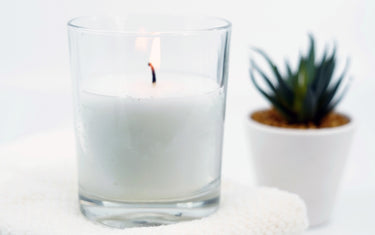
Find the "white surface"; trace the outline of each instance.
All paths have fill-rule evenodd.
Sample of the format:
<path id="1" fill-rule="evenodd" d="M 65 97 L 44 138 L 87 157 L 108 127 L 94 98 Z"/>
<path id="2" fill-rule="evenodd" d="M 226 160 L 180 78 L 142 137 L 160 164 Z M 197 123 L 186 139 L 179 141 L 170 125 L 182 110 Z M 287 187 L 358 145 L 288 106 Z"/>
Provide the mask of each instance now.
<path id="1" fill-rule="evenodd" d="M 219 234 L 228 235 L 247 234 L 251 235 L 272 234 L 300 235 L 307 226 L 307 219 L 305 206 L 303 202 L 298 196 L 275 189 L 267 188 L 254 189 L 231 182 L 224 183 L 220 208 L 217 213 L 203 219 L 166 226 L 122 230 L 112 229 L 99 225 L 95 225 L 80 214 L 78 207 L 76 165 L 76 160 L 74 156 L 74 145 L 73 130 L 37 135 L 0 148 L 0 155 L 10 158 L 9 162 L 0 165 L 0 234 L 5 235 L 32 234 L 46 235 L 57 234 L 109 234 L 159 234 L 163 235 L 172 234 Z"/>
<path id="2" fill-rule="evenodd" d="M 80 15 L 124 14 L 135 11 L 212 15 L 224 17 L 232 21 L 233 27 L 230 57 L 228 99 L 224 147 L 223 176 L 252 185 L 252 169 L 249 163 L 244 130 L 245 118 L 249 112 L 255 108 L 264 107 L 266 103 L 249 83 L 248 70 L 249 45 L 263 48 L 281 65 L 283 58 L 290 58 L 294 63 L 300 49 L 305 51 L 307 47 L 307 31 L 316 34 L 319 50 L 323 49 L 323 43 L 337 39 L 340 56 L 351 56 L 350 73 L 354 79 L 348 94 L 340 107 L 353 115 L 357 119 L 358 127 L 341 186 L 337 204 L 332 220 L 328 225 L 310 231 L 306 234 L 323 235 L 375 234 L 375 228 L 372 217 L 375 210 L 375 112 L 374 108 L 375 92 L 374 66 L 375 56 L 375 3 L 371 0 L 318 0 L 314 1 L 300 0 L 229 1 L 219 0 L 196 0 L 184 1 L 162 0 L 155 1 L 145 0 L 109 0 L 104 2 L 97 0 L 64 1 L 52 0 L 16 1 L 5 1 L 0 9 L 2 35 L 0 39 L 0 103 L 2 110 L 0 117 L 0 142 L 11 141 L 22 135 L 62 126 L 72 126 L 70 83 L 66 23 L 68 19 Z M 8 162 L 8 158 L 1 156 L 2 161 Z M 342 65 L 345 58 L 340 57 Z"/>

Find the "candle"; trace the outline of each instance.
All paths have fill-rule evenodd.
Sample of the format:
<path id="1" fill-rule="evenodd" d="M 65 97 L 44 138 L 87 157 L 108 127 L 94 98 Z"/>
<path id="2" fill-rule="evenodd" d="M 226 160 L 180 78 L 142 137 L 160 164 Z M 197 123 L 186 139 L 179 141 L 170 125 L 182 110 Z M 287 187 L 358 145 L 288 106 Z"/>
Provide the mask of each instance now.
<path id="1" fill-rule="evenodd" d="M 78 17 L 68 23 L 74 95 L 75 130 L 76 136 L 79 179 L 79 202 L 81 212 L 89 219 L 105 225 L 119 228 L 148 225 L 168 224 L 208 216 L 219 208 L 223 126 L 224 120 L 228 61 L 231 24 L 227 20 L 213 17 L 157 16 L 132 15 L 127 17 Z"/>
<path id="2" fill-rule="evenodd" d="M 160 73 L 155 85 L 149 79 L 139 78 L 135 75 L 128 75 L 134 79 L 119 79 L 119 74 L 90 80 L 90 84 L 86 84 L 86 89 L 81 92 L 77 121 L 77 133 L 80 138 L 78 148 L 80 189 L 83 194 L 119 201 L 160 201 L 194 196 L 205 187 L 218 182 L 220 174 L 220 158 L 223 127 L 224 111 L 224 92 L 213 79 L 196 75 Z"/>

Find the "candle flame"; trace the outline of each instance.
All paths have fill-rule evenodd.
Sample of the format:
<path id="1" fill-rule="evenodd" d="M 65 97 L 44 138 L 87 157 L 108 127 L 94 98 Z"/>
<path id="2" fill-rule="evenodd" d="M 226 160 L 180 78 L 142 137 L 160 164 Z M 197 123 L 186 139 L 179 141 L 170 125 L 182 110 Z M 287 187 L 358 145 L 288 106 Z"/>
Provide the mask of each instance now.
<path id="1" fill-rule="evenodd" d="M 146 52 L 147 50 L 148 45 L 149 41 L 150 40 L 146 37 L 137 37 L 135 40 L 135 48 L 140 51 Z M 140 28 L 138 32 L 140 34 L 144 33 L 146 32 L 144 28 Z"/>
<path id="2" fill-rule="evenodd" d="M 150 55 L 149 62 L 153 65 L 155 69 L 159 69 L 160 67 L 160 62 L 161 64 L 160 57 L 160 38 L 158 37 L 154 39 L 152 43 Z"/>

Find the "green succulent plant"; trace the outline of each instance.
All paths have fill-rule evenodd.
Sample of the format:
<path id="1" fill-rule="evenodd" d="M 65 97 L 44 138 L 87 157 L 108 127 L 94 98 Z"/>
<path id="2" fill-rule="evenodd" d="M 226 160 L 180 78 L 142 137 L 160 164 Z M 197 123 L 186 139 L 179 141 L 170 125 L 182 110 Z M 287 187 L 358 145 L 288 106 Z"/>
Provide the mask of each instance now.
<path id="1" fill-rule="evenodd" d="M 289 123 L 312 123 L 319 125 L 322 119 L 333 110 L 342 99 L 348 88 L 348 83 L 341 92 L 338 92 L 346 75 L 348 65 L 348 60 L 345 66 L 344 70 L 337 79 L 333 79 L 333 75 L 336 65 L 336 46 L 330 54 L 326 48 L 320 60 L 316 60 L 315 45 L 313 36 L 309 34 L 310 43 L 310 47 L 306 56 L 300 55 L 299 64 L 296 71 L 293 72 L 288 62 L 286 62 L 286 74 L 283 76 L 278 68 L 266 53 L 259 49 L 254 49 L 254 51 L 263 57 L 271 68 L 273 79 L 260 69 L 253 59 L 251 59 L 250 76 L 253 83 L 257 89 Z M 255 72 L 262 78 L 267 89 L 262 88 L 257 81 L 255 77 Z"/>

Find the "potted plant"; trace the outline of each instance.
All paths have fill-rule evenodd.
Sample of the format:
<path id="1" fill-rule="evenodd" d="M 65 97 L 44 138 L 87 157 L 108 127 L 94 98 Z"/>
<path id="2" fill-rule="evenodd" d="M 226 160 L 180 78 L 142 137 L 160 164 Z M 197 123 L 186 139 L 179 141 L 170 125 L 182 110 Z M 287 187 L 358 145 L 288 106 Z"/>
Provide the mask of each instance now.
<path id="1" fill-rule="evenodd" d="M 342 88 L 343 84 L 346 79 L 347 63 L 343 72 L 335 80 L 333 75 L 336 67 L 336 52 L 335 47 L 331 53 L 326 49 L 320 59 L 316 59 L 314 38 L 310 34 L 310 47 L 306 56 L 300 56 L 298 68 L 294 72 L 286 62 L 286 71 L 284 75 L 265 52 L 258 49 L 253 49 L 256 53 L 263 57 L 272 70 L 272 77 L 268 75 L 251 59 L 250 77 L 257 90 L 271 103 L 271 108 L 252 112 L 248 118 L 248 133 L 254 168 L 258 184 L 268 186 L 277 187 L 300 195 L 306 202 L 309 220 L 311 226 L 317 225 L 327 221 L 330 217 L 339 183 L 350 147 L 354 130 L 354 121 L 350 115 L 336 112 L 335 109 L 347 90 L 348 84 Z M 259 79 L 263 80 L 263 85 Z"/>

